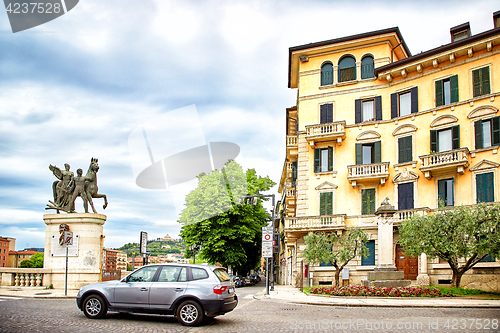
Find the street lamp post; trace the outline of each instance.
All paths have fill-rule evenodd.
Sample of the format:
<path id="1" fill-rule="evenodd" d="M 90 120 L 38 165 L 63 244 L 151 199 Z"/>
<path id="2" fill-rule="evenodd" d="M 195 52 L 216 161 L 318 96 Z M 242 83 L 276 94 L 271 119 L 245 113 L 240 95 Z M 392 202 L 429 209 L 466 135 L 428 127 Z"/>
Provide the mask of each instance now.
<path id="1" fill-rule="evenodd" d="M 273 194 L 271 195 L 255 195 L 241 196 L 241 198 L 251 198 L 264 197 L 268 197 L 272 198 L 272 216 L 271 220 L 272 222 L 273 240 L 274 238 L 274 231 L 275 209 L 275 195 Z M 274 291 L 274 262 L 273 264 L 274 256 L 274 246 L 272 246 L 271 249 L 271 258 L 270 262 L 271 266 L 271 291 Z M 266 258 L 266 295 L 269 295 L 269 275 L 268 258 Z"/>

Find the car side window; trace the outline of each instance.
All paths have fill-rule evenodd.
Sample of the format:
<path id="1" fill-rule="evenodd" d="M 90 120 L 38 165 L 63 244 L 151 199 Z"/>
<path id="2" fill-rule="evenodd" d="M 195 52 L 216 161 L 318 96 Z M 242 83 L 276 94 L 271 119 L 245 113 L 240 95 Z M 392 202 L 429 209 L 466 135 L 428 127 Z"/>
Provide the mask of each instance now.
<path id="1" fill-rule="evenodd" d="M 128 277 L 127 281 L 130 282 L 151 282 L 158 268 L 158 266 L 148 266 L 150 267 L 145 267 L 133 273 Z"/>
<path id="2" fill-rule="evenodd" d="M 186 275 L 186 269 L 182 267 L 176 266 L 163 266 L 160 274 L 158 280 L 158 282 L 184 282 L 187 280 Z"/>
<path id="3" fill-rule="evenodd" d="M 192 268 L 192 272 L 193 280 L 198 280 L 208 278 L 208 274 L 204 269 L 198 268 Z"/>

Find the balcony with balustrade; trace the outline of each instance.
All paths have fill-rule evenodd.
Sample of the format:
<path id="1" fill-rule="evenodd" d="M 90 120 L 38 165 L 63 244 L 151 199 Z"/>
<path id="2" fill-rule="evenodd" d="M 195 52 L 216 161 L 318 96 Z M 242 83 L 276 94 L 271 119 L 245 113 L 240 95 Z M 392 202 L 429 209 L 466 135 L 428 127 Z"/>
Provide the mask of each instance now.
<path id="1" fill-rule="evenodd" d="M 424 175 L 428 179 L 432 179 L 432 172 L 444 172 L 455 171 L 460 174 L 464 174 L 465 170 L 470 164 L 468 159 L 469 153 L 469 149 L 466 147 L 457 149 L 420 156 L 421 162 L 420 170 Z"/>
<path id="2" fill-rule="evenodd" d="M 326 215 L 294 217 L 289 217 L 285 218 L 285 235 L 288 241 L 296 239 L 300 235 L 304 235 L 312 231 L 327 231 L 344 230 L 346 227 L 345 220 L 346 222 L 346 214 L 336 214 L 334 215 Z"/>
<path id="3" fill-rule="evenodd" d="M 287 158 L 293 160 L 297 159 L 298 151 L 298 136 L 296 135 L 287 135 L 286 140 L 286 144 Z"/>
<path id="4" fill-rule="evenodd" d="M 380 163 L 376 163 L 355 165 L 351 165 L 347 166 L 348 170 L 348 180 L 354 188 L 360 183 L 368 181 L 370 182 L 377 181 L 383 186 L 389 176 L 389 166 L 390 162 L 382 162 Z"/>
<path id="5" fill-rule="evenodd" d="M 341 145 L 346 136 L 345 127 L 347 122 L 343 121 L 336 121 L 338 122 L 326 123 L 322 124 L 310 125 L 306 126 L 306 139 L 311 147 L 315 147 L 314 146 L 316 142 L 336 141 L 338 145 Z"/>

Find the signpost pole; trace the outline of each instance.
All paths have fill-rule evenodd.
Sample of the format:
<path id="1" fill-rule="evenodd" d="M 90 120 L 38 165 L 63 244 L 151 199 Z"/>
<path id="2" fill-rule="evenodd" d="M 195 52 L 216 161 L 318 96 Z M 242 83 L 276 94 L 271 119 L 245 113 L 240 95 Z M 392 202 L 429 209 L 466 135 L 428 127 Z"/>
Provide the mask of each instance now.
<path id="1" fill-rule="evenodd" d="M 66 242 L 66 257 L 65 274 L 65 296 L 67 296 L 67 285 L 68 269 L 68 245 Z"/>
<path id="2" fill-rule="evenodd" d="M 269 295 L 269 267 L 268 260 L 270 259 L 266 258 L 266 295 Z"/>

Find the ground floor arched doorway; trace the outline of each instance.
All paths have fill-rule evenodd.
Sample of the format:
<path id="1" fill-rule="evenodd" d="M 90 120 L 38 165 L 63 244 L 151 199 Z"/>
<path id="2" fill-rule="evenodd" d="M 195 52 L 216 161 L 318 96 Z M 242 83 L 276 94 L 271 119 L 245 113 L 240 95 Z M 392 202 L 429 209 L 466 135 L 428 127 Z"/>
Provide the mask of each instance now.
<path id="1" fill-rule="evenodd" d="M 404 280 L 416 280 L 418 273 L 418 257 L 411 257 L 404 254 L 404 250 L 398 243 L 396 246 L 396 261 L 395 259 L 396 266 L 398 271 L 404 271 Z"/>

